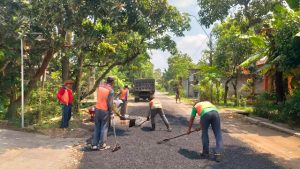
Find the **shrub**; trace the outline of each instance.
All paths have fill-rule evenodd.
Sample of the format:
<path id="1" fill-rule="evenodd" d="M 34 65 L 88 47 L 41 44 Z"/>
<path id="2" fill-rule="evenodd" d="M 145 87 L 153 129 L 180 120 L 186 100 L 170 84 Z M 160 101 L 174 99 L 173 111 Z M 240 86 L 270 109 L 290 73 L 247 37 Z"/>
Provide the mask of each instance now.
<path id="1" fill-rule="evenodd" d="M 282 110 L 282 115 L 288 123 L 289 124 L 293 126 L 298 125 L 299 127 L 300 123 L 300 90 L 296 91 L 295 91 L 294 95 L 286 101 L 286 102 Z"/>

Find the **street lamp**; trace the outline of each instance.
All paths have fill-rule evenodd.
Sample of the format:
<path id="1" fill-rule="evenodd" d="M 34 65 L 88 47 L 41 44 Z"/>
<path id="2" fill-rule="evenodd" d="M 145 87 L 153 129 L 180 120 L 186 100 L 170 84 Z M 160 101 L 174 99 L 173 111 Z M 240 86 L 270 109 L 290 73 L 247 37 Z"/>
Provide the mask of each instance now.
<path id="1" fill-rule="evenodd" d="M 21 41 L 21 127 L 24 128 L 24 44 L 23 37 L 27 36 L 25 35 L 21 35 L 20 39 Z M 34 40 L 40 41 L 38 42 L 45 40 L 42 36 L 42 33 L 28 33 L 34 35 L 38 35 L 38 37 Z"/>

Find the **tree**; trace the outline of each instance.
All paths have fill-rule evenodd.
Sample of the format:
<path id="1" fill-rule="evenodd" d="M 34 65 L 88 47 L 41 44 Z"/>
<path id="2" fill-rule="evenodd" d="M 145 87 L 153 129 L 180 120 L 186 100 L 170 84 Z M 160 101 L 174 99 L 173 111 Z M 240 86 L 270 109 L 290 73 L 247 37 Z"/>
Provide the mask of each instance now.
<path id="1" fill-rule="evenodd" d="M 235 92 L 235 105 L 238 105 L 239 97 L 237 86 L 238 86 L 239 78 L 241 74 L 241 69 L 240 71 L 239 66 L 252 52 L 252 45 L 250 41 L 242 38 L 242 31 L 240 26 L 238 22 L 233 19 L 228 19 L 220 25 L 215 26 L 214 31 L 215 36 L 216 34 L 217 40 L 214 56 L 216 65 L 219 69 L 223 71 L 227 79 L 226 78 L 225 86 L 224 103 L 227 104 L 227 98 L 229 87 L 228 85 L 231 81 Z"/>
<path id="2" fill-rule="evenodd" d="M 19 58 L 19 33 L 23 36 L 26 43 L 26 53 L 28 57 L 25 63 L 25 76 L 28 81 L 25 87 L 25 100 L 37 86 L 40 78 L 48 67 L 55 70 L 50 70 L 50 73 L 61 68 L 61 73 L 64 78 L 71 78 L 75 79 L 75 90 L 77 101 L 77 109 L 80 101 L 93 93 L 102 79 L 113 69 L 118 66 L 127 66 L 137 58 L 146 55 L 148 48 L 168 50 L 172 52 L 176 52 L 175 44 L 167 33 L 172 33 L 177 36 L 183 36 L 183 32 L 189 29 L 189 21 L 188 17 L 181 13 L 174 7 L 169 5 L 166 0 L 158 1 L 160 2 L 144 0 L 140 1 L 118 0 L 105 0 L 100 3 L 96 3 L 92 1 L 62 0 L 64 1 L 52 0 L 46 2 L 42 1 L 33 1 L 29 3 L 26 1 L 13 1 L 5 0 L 0 2 L 1 31 L 0 32 L 0 70 L 2 74 L 0 78 L 6 82 L 0 84 L 1 88 L 8 88 L 11 90 L 1 91 L 9 102 L 8 115 L 16 117 L 16 110 L 21 98 L 19 92 L 19 79 L 10 77 L 18 77 L 18 70 L 20 65 Z M 97 77 L 96 82 L 91 90 L 84 93 L 80 91 L 83 84 L 81 79 L 88 67 L 94 66 Z M 46 41 L 38 43 L 34 41 L 34 36 L 30 33 L 41 32 Z M 53 66 L 52 62 L 59 63 L 60 66 Z M 60 64 L 57 60 L 61 60 Z M 151 65 L 148 65 L 150 70 Z"/>
<path id="3" fill-rule="evenodd" d="M 269 11 L 273 9 L 275 5 L 281 3 L 281 0 L 225 0 L 221 1 L 217 0 L 197 0 L 200 7 L 199 15 L 200 19 L 200 23 L 207 27 L 211 26 L 213 24 L 217 21 L 223 21 L 230 15 L 234 18 L 247 19 L 247 22 L 243 25 L 243 29 L 246 31 L 252 26 L 257 24 L 261 22 L 263 18 L 261 17 L 267 15 Z"/>
<path id="4" fill-rule="evenodd" d="M 168 69 L 164 72 L 163 77 L 165 83 L 166 81 L 168 85 L 166 86 L 165 87 L 170 90 L 170 88 L 173 89 L 173 87 L 182 85 L 182 79 L 184 78 L 188 78 L 189 74 L 189 69 L 193 68 L 194 65 L 192 61 L 192 58 L 186 54 L 185 54 L 177 53 L 179 54 L 172 55 L 172 56 L 168 58 Z"/>

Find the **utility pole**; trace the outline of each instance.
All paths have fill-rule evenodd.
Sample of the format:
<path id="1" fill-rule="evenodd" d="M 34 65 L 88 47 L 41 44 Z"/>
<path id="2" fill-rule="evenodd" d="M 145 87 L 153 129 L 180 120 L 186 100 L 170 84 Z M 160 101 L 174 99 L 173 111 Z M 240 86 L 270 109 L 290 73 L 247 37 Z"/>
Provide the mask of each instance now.
<path id="1" fill-rule="evenodd" d="M 213 50 L 212 37 L 212 33 L 208 34 L 204 28 L 202 26 L 200 22 L 197 17 L 193 16 L 195 15 L 190 15 L 189 13 L 189 16 L 193 17 L 199 24 L 201 28 L 207 37 L 208 37 L 209 41 L 208 45 L 209 49 L 209 65 L 212 66 L 213 66 Z M 213 102 L 213 83 L 211 83 L 210 88 L 210 101 Z"/>
<path id="2" fill-rule="evenodd" d="M 209 62 L 211 63 L 209 63 L 212 68 L 213 64 L 213 56 L 212 41 L 212 35 L 210 32 L 209 37 L 209 46 L 210 51 L 209 54 L 210 52 L 209 56 L 210 54 L 209 58 Z M 213 84 L 211 81 L 210 88 L 210 101 L 213 102 Z"/>

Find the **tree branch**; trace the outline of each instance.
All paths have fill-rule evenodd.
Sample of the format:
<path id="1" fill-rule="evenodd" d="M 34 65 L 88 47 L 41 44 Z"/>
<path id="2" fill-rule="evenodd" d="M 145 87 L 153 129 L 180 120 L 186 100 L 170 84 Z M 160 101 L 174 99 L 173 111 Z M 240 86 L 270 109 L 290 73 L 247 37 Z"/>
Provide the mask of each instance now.
<path id="1" fill-rule="evenodd" d="M 2 72 L 4 77 L 4 73 L 4 72 L 6 68 L 11 61 L 9 60 L 7 61 L 6 61 L 2 68 L 1 67 L 0 72 Z"/>
<path id="2" fill-rule="evenodd" d="M 122 61 L 118 61 L 110 65 L 102 74 L 96 81 L 92 89 L 88 92 L 83 94 L 80 99 L 82 100 L 88 96 L 94 93 L 99 85 L 100 83 L 111 70 L 115 67 L 119 65 L 122 65 L 130 63 L 132 61 L 138 57 L 140 53 L 140 51 L 139 51 L 134 54 L 130 56 L 132 57 L 127 57 L 126 59 Z"/>

